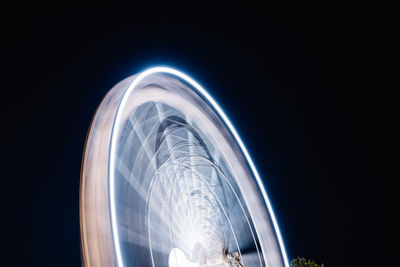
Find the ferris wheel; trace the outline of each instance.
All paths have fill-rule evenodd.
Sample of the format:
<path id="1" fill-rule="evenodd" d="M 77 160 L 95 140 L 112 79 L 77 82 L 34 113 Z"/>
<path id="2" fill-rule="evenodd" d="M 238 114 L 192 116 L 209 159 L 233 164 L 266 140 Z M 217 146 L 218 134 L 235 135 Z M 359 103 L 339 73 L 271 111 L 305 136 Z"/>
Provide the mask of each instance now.
<path id="1" fill-rule="evenodd" d="M 116 266 L 123 267 L 134 266 L 205 267 L 251 266 L 289 267 L 287 257 L 277 222 L 263 184 L 245 147 L 228 118 L 216 102 L 200 85 L 187 75 L 172 68 L 156 67 L 127 78 L 113 87 L 100 104 L 92 121 L 85 145 L 81 173 L 80 210 L 83 265 L 88 266 Z"/>

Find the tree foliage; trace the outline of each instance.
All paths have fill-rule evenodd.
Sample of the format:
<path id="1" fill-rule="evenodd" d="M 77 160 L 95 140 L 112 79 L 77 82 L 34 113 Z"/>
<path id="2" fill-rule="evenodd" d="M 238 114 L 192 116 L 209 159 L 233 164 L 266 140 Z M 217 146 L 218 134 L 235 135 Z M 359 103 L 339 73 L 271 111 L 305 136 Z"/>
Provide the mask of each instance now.
<path id="1" fill-rule="evenodd" d="M 324 267 L 324 264 L 320 265 L 315 262 L 315 261 L 299 257 L 297 259 L 293 259 L 291 262 L 291 267 Z"/>

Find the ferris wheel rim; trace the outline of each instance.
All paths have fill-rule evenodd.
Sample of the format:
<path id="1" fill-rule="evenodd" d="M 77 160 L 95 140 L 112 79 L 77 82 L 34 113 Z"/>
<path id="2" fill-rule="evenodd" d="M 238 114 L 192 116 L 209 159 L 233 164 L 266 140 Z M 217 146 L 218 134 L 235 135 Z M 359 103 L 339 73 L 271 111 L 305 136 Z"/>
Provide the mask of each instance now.
<path id="1" fill-rule="evenodd" d="M 252 173 L 261 192 L 265 204 L 271 219 L 275 233 L 277 237 L 279 246 L 285 267 L 289 267 L 287 255 L 277 220 L 270 201 L 263 182 L 247 149 L 229 118 L 210 94 L 197 82 L 189 76 L 182 72 L 173 68 L 161 66 L 150 68 L 138 74 L 131 82 L 127 88 L 123 93 L 118 105 L 112 127 L 108 165 L 108 188 L 112 238 L 118 267 L 123 267 L 123 264 L 117 226 L 115 195 L 115 177 L 114 173 L 117 144 L 118 130 L 120 127 L 122 111 L 127 103 L 127 99 L 130 94 L 143 79 L 150 75 L 159 73 L 168 74 L 182 80 L 192 87 L 196 92 L 215 112 L 221 119 L 233 137 L 240 149 Z"/>

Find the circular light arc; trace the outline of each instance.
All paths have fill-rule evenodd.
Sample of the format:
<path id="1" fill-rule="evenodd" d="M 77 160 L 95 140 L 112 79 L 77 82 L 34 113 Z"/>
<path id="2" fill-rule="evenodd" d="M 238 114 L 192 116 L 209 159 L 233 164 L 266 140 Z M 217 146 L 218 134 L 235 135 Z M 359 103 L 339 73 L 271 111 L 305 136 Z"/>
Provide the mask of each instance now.
<path id="1" fill-rule="evenodd" d="M 109 157 L 109 190 L 112 233 L 118 267 L 123 267 L 123 264 L 120 245 L 117 228 L 115 193 L 115 177 L 113 171 L 115 167 L 115 159 L 117 144 L 117 137 L 119 134 L 121 115 L 121 110 L 123 110 L 127 102 L 127 97 L 137 85 L 142 80 L 147 76 L 156 73 L 164 73 L 173 75 L 183 80 L 197 90 L 200 96 L 204 97 L 210 105 L 222 119 L 238 144 L 246 159 L 249 165 L 251 170 L 255 177 L 262 194 L 273 224 L 281 251 L 285 267 L 289 267 L 287 256 L 281 233 L 271 204 L 260 176 L 243 142 L 228 117 L 219 105 L 201 85 L 184 73 L 175 69 L 168 67 L 153 67 L 142 72 L 134 79 L 124 93 L 116 111 L 116 116 L 112 128 Z"/>

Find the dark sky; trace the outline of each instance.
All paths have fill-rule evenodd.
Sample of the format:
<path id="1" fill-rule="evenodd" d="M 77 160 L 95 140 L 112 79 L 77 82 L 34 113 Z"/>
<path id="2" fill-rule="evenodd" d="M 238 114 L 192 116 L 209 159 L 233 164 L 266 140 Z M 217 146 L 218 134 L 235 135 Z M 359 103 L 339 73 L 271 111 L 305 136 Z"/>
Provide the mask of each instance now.
<path id="1" fill-rule="evenodd" d="M 393 57 L 390 50 L 395 37 L 387 26 L 393 23 L 392 14 L 380 8 L 359 3 L 284 2 L 262 6 L 225 3 L 204 5 L 199 1 L 195 4 L 151 3 L 147 6 L 137 4 L 94 7 L 19 5 L 2 9 L 1 27 L 2 105 L 3 165 L 1 179 L 1 235 L 0 266 L 77 266 L 81 265 L 79 218 L 79 192 L 81 156 L 88 127 L 97 106 L 109 89 L 123 78 L 155 65 L 166 65 L 182 70 L 201 83 L 215 98 L 229 115 L 248 148 L 264 180 L 277 216 L 289 255 L 309 257 L 330 266 L 389 266 L 390 252 L 394 252 L 394 214 L 398 213 L 397 197 L 393 174 L 390 170 L 394 164 L 394 128 L 399 123 L 395 111 L 398 106 L 394 91 L 398 88 L 388 80 L 395 72 L 388 67 Z"/>

